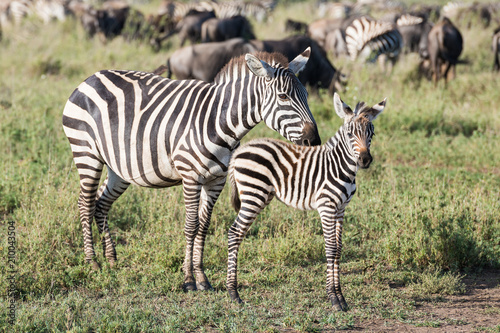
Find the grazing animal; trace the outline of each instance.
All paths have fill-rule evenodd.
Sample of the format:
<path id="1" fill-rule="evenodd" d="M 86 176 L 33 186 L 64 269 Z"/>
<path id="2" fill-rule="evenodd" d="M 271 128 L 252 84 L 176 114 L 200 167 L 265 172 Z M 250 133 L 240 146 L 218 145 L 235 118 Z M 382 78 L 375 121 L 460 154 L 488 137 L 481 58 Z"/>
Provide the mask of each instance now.
<path id="1" fill-rule="evenodd" d="M 307 35 L 312 39 L 316 41 L 321 47 L 325 48 L 325 41 L 329 33 L 334 31 L 338 29 L 343 30 L 346 28 L 345 23 L 345 18 L 337 18 L 333 19 L 327 18 L 323 18 L 325 19 L 320 19 L 310 23 L 307 28 Z"/>
<path id="2" fill-rule="evenodd" d="M 248 40 L 251 39 L 255 39 L 255 35 L 252 28 L 251 24 L 248 19 L 240 15 L 224 19 L 212 18 L 203 22 L 201 29 L 201 38 L 202 42 L 213 42 L 224 41 L 233 38 L 241 37 Z"/>
<path id="3" fill-rule="evenodd" d="M 254 53 L 258 50 L 251 44 L 240 38 L 236 38 L 225 41 L 197 44 L 183 47 L 174 52 L 167 61 L 167 77 L 170 78 L 174 75 L 176 79 L 195 79 L 202 80 L 206 82 L 212 82 L 220 70 L 233 58 L 248 53 Z"/>
<path id="4" fill-rule="evenodd" d="M 370 145 L 374 130 L 372 122 L 384 109 L 386 100 L 371 107 L 359 102 L 354 111 L 335 93 L 334 104 L 336 112 L 345 121 L 338 132 L 321 147 L 299 147 L 275 139 L 259 139 L 251 141 L 236 150 L 231 160 L 229 170 L 229 178 L 232 191 L 232 204 L 238 214 L 228 233 L 228 263 L 227 288 L 232 301 L 242 302 L 237 289 L 237 257 L 239 247 L 247 231 L 258 215 L 275 196 L 286 205 L 304 210 L 316 209 L 320 214 L 325 242 L 327 265 L 327 294 L 335 310 L 347 310 L 347 304 L 341 291 L 339 276 L 339 268 L 342 245 L 341 239 L 345 209 L 356 191 L 355 179 L 358 168 L 368 168 L 372 160 Z"/>
<path id="5" fill-rule="evenodd" d="M 432 23 L 431 23 L 423 17 L 406 14 L 398 18 L 396 22 L 399 31 L 402 37 L 403 43 L 403 51 L 406 53 L 418 53 L 420 44 L 422 39 L 425 38 L 426 40 L 428 33 L 432 27 Z"/>
<path id="6" fill-rule="evenodd" d="M 444 17 L 432 27 L 428 35 L 427 42 L 427 48 L 424 41 L 422 48 L 427 49 L 427 53 L 429 57 L 433 80 L 436 86 L 442 74 L 444 77 L 446 84 L 448 80 L 448 74 L 451 68 L 452 70 L 453 78 L 455 75 L 455 68 L 463 48 L 463 40 L 460 32 L 448 18 Z M 443 73 L 441 73 L 441 68 L 444 67 Z"/>
<path id="7" fill-rule="evenodd" d="M 494 71 L 500 71 L 500 59 L 499 61 L 500 55 L 500 28 L 499 26 L 496 30 L 495 28 L 494 34 L 492 40 L 492 48 L 494 55 L 494 65 L 493 67 Z"/>
<path id="8" fill-rule="evenodd" d="M 366 61 L 375 62 L 378 57 L 383 54 L 387 56 L 390 61 L 394 64 L 398 57 L 402 48 L 403 43 L 401 34 L 393 24 L 387 22 L 377 21 L 368 17 L 364 16 L 354 20 L 346 30 L 346 45 L 351 61 L 359 57 Z"/>
<path id="9" fill-rule="evenodd" d="M 315 92 L 320 88 L 327 89 L 331 94 L 342 89 L 346 82 L 346 77 L 330 63 L 326 53 L 315 41 L 308 37 L 304 36 L 291 36 L 282 40 L 250 41 L 257 49 L 268 52 L 278 52 L 283 54 L 290 60 L 297 56 L 301 51 L 307 47 L 311 47 L 312 51 L 311 58 L 304 69 L 299 75 L 299 80 L 305 85 L 309 85 Z"/>
<path id="10" fill-rule="evenodd" d="M 342 55 L 348 55 L 347 46 L 345 40 L 345 31 L 340 29 L 336 29 L 329 32 L 326 36 L 324 43 L 324 47 L 325 51 L 332 53 L 334 57 L 338 57 Z"/>
<path id="11" fill-rule="evenodd" d="M 291 32 L 295 33 L 304 34 L 307 32 L 308 27 L 307 23 L 302 22 L 290 19 L 287 19 L 285 23 L 285 32 Z"/>
<path id="12" fill-rule="evenodd" d="M 203 250 L 213 208 L 224 186 L 231 155 L 244 136 L 261 121 L 294 143 L 305 145 L 320 145 L 320 139 L 315 121 L 308 106 L 306 90 L 295 75 L 306 65 L 311 49 L 307 49 L 289 64 L 282 55 L 262 53 L 255 55 L 247 54 L 231 61 L 219 74 L 214 83 L 192 80 L 171 80 L 149 73 L 133 71 L 103 70 L 91 76 L 78 86 L 69 98 L 64 109 L 62 122 L 65 133 L 69 141 L 80 178 L 80 194 L 78 202 L 83 231 L 85 258 L 96 269 L 100 268 L 95 259 L 91 225 L 94 218 L 102 238 L 104 254 L 112 266 L 117 259 L 115 248 L 108 226 L 107 217 L 112 204 L 131 184 L 153 188 L 160 188 L 183 185 L 186 214 L 184 234 L 186 239 L 185 258 L 183 266 L 185 276 L 183 290 L 212 289 L 203 268 Z M 109 173 L 102 185 L 98 185 L 105 164 Z"/>
<path id="13" fill-rule="evenodd" d="M 215 13 L 212 11 L 201 11 L 191 10 L 177 25 L 175 29 L 168 35 L 164 37 L 167 38 L 172 34 L 178 32 L 180 40 L 180 47 L 184 46 L 185 41 L 188 40 L 193 44 L 201 40 L 202 24 L 207 20 L 215 17 Z"/>

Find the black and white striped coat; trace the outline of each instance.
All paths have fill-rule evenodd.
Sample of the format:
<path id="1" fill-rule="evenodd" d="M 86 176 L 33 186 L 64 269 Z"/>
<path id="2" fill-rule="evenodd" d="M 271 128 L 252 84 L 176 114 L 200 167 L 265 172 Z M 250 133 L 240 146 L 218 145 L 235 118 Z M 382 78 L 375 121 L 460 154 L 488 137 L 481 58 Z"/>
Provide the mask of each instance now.
<path id="1" fill-rule="evenodd" d="M 186 254 L 183 268 L 185 273 L 184 289 L 191 290 L 212 288 L 203 270 L 203 254 L 205 239 L 214 205 L 224 186 L 231 155 L 243 136 L 261 121 L 296 144 L 319 144 L 320 140 L 315 122 L 307 104 L 307 92 L 295 75 L 305 66 L 310 54 L 310 48 L 289 63 L 282 55 L 261 53 L 257 57 L 249 54 L 233 60 L 220 72 L 213 83 L 193 80 L 171 80 L 149 73 L 130 71 L 107 70 L 96 73 L 80 84 L 67 101 L 63 114 L 63 126 L 70 143 L 80 179 L 79 207 L 84 239 L 85 258 L 98 270 L 92 240 L 91 224 L 94 217 L 103 241 L 104 254 L 112 264 L 116 259 L 116 252 L 108 229 L 107 216 L 113 202 L 132 184 L 157 188 L 183 184 L 186 212 L 185 234 L 186 240 Z M 104 164 L 108 170 L 108 176 L 100 187 L 99 183 Z"/>
<path id="2" fill-rule="evenodd" d="M 347 306 L 341 291 L 339 276 L 339 266 L 342 244 L 341 240 L 344 212 L 356 190 L 355 179 L 358 168 L 368 168 L 371 162 L 370 145 L 374 130 L 372 122 L 385 108 L 385 100 L 371 107 L 359 102 L 354 112 L 334 93 L 334 103 L 337 114 L 344 119 L 344 124 L 332 138 L 321 147 L 300 147 L 282 141 L 270 139 L 259 139 L 251 141 L 236 150 L 231 160 L 229 175 L 232 192 L 232 204 L 239 213 L 229 231 L 228 240 L 228 265 L 227 286 L 231 299 L 241 302 L 237 289 L 237 257 L 239 247 L 247 231 L 259 213 L 275 196 L 286 205 L 296 208 L 309 210 L 316 209 L 320 214 L 324 236 L 327 262 L 327 294 L 336 310 L 345 310 Z"/>
<path id="3" fill-rule="evenodd" d="M 384 54 L 394 62 L 398 57 L 401 51 L 403 43 L 402 37 L 396 26 L 390 23 L 381 21 L 377 21 L 369 17 L 363 16 L 353 21 L 346 29 L 345 36 L 347 49 L 350 57 L 353 61 L 359 58 L 367 61 L 374 62 L 380 55 Z"/>

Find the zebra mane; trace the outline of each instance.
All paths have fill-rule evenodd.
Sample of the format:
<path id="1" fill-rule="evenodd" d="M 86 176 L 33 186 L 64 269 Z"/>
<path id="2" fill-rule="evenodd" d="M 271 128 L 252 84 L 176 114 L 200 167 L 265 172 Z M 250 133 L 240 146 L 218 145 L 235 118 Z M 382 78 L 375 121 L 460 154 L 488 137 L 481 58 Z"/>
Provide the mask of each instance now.
<path id="1" fill-rule="evenodd" d="M 219 72 L 214 79 L 214 82 L 217 83 L 225 82 L 229 78 L 233 77 L 232 73 L 234 68 L 244 68 L 245 72 L 250 73 L 245 58 L 245 54 L 241 55 L 242 56 L 232 58 Z M 280 67 L 288 68 L 289 63 L 286 57 L 280 53 L 275 52 L 271 53 L 265 52 L 256 52 L 252 54 L 261 60 L 266 62 L 270 65 L 274 67 Z"/>

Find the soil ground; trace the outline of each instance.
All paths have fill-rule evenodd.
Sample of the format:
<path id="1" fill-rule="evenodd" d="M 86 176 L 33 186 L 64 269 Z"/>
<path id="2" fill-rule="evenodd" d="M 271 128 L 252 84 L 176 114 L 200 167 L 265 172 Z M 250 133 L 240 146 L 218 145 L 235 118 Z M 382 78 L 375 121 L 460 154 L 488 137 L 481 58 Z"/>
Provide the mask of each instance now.
<path id="1" fill-rule="evenodd" d="M 464 295 L 442 297 L 434 301 L 425 300 L 417 301 L 417 308 L 414 317 L 409 319 L 405 322 L 383 319 L 364 322 L 359 326 L 345 332 L 416 332 L 420 333 L 427 332 L 500 332 L 500 270 L 489 270 L 475 276 L 467 276 L 463 279 L 467 289 Z"/>

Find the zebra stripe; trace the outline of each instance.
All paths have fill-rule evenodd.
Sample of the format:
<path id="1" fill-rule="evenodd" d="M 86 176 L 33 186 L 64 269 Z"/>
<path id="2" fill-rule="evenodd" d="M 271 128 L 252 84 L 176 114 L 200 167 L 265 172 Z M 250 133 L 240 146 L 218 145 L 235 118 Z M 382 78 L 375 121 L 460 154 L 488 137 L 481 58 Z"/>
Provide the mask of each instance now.
<path id="1" fill-rule="evenodd" d="M 341 291 L 339 276 L 339 266 L 342 246 L 341 237 L 345 209 L 356 191 L 355 178 L 358 168 L 368 168 L 372 160 L 370 153 L 370 145 L 374 130 L 372 122 L 384 109 L 386 100 L 371 107 L 359 102 L 354 111 L 341 100 L 335 92 L 334 103 L 337 114 L 344 119 L 344 123 L 336 134 L 321 147 L 304 147 L 292 145 L 282 141 L 270 139 L 259 139 L 251 141 L 236 150 L 231 160 L 229 172 L 229 177 L 232 190 L 232 202 L 238 214 L 229 231 L 228 238 L 228 265 L 227 288 L 232 300 L 241 302 L 237 289 L 237 257 L 239 247 L 247 231 L 257 216 L 275 196 L 286 205 L 296 208 L 310 210 L 317 209 L 321 218 L 324 237 L 327 262 L 327 294 L 335 309 L 345 310 L 347 305 Z"/>
<path id="2" fill-rule="evenodd" d="M 213 207 L 224 185 L 231 154 L 245 134 L 262 120 L 271 128 L 297 144 L 319 144 L 320 140 L 315 122 L 307 104 L 307 93 L 295 74 L 302 70 L 309 58 L 310 48 L 289 63 L 282 55 L 261 53 L 258 58 L 250 54 L 231 61 L 212 83 L 192 80 L 171 80 L 153 74 L 133 71 L 103 70 L 93 75 L 79 85 L 67 101 L 63 114 L 63 127 L 69 141 L 80 178 L 79 208 L 84 238 L 85 259 L 98 269 L 92 242 L 91 222 L 94 216 L 103 244 L 104 255 L 112 265 L 116 260 L 116 253 L 107 222 L 108 212 L 115 200 L 132 184 L 148 187 L 167 187 L 183 184 L 186 209 L 185 235 L 186 239 L 186 255 L 183 268 L 185 273 L 184 290 L 211 289 L 203 269 L 203 249 Z M 104 164 L 108 170 L 108 176 L 99 188 L 99 183 Z"/>
<path id="3" fill-rule="evenodd" d="M 373 62 L 382 54 L 386 54 L 389 58 L 396 59 L 400 52 L 403 44 L 400 32 L 390 23 L 380 21 L 376 21 L 368 17 L 363 17 L 354 20 L 346 30 L 346 43 L 348 52 L 352 61 L 360 57 L 368 61 Z"/>
<path id="4" fill-rule="evenodd" d="M 403 14 L 397 19 L 396 24 L 398 27 L 405 26 L 409 26 L 421 24 L 424 20 L 422 17 L 410 15 L 411 14 Z"/>

